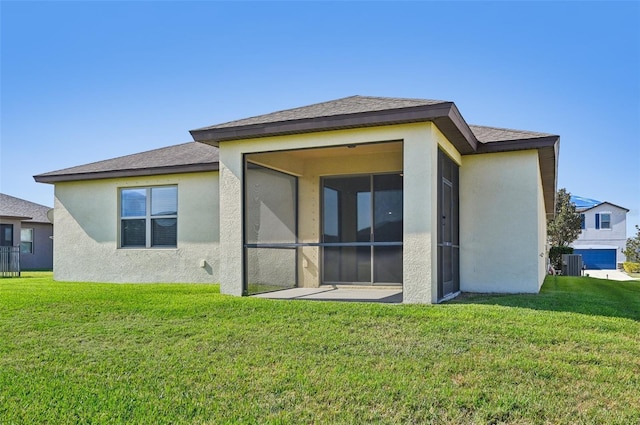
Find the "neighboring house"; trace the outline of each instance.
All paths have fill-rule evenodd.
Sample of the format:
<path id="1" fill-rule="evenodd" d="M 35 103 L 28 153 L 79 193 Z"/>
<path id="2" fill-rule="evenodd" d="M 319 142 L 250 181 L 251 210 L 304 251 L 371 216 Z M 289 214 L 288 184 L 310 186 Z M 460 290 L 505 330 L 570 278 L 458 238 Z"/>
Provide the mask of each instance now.
<path id="1" fill-rule="evenodd" d="M 7 247 L 13 246 L 19 254 L 20 270 L 53 270 L 53 225 L 47 217 L 47 212 L 52 208 L 0 193 L 0 246 Z"/>
<path id="2" fill-rule="evenodd" d="M 577 240 L 573 242 L 574 253 L 582 255 L 582 259 L 587 269 L 616 269 L 618 265 L 626 261 L 623 253 L 626 243 L 626 214 L 630 210 L 614 204 L 572 195 L 571 200 L 580 214 L 582 231 Z"/>
<path id="3" fill-rule="evenodd" d="M 405 303 L 435 303 L 461 292 L 538 293 L 546 273 L 546 219 L 554 214 L 559 135 L 468 125 L 453 102 L 427 100 L 354 96 L 193 130 L 193 142 L 34 176 L 36 181 L 55 184 L 55 278 L 59 280 L 129 282 L 221 282 L 221 293 L 237 295 L 296 286 L 343 285 L 402 286 Z"/>

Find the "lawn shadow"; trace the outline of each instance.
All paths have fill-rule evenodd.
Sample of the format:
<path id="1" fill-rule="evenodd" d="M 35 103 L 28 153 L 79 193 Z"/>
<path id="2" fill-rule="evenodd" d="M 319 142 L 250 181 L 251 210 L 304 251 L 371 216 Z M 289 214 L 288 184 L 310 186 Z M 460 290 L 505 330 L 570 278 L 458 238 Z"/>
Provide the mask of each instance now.
<path id="1" fill-rule="evenodd" d="M 616 317 L 640 321 L 640 281 L 616 281 L 587 277 L 547 276 L 539 294 L 490 294 L 464 293 L 455 299 L 448 302 L 448 304 L 475 304 L 494 305 L 550 311 L 569 312 L 597 316 Z"/>

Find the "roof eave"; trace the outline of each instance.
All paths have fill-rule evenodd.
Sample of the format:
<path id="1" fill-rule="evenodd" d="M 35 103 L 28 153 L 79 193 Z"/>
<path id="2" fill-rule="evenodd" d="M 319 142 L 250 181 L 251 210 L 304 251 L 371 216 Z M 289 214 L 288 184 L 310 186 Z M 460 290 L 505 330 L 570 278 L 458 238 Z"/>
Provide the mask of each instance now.
<path id="1" fill-rule="evenodd" d="M 0 213 L 0 219 L 11 220 L 23 221 L 32 219 L 32 217 L 27 216 L 7 215 L 1 215 Z"/>
<path id="2" fill-rule="evenodd" d="M 444 102 L 437 104 L 376 111 L 309 118 L 295 120 L 217 128 L 206 128 L 191 130 L 190 133 L 194 140 L 216 146 L 223 142 L 236 140 L 336 130 L 421 122 L 433 121 L 461 153 L 470 153 L 476 150 L 477 140 L 464 120 L 453 102 Z"/>
<path id="3" fill-rule="evenodd" d="M 106 179 L 115 178 L 160 175 L 216 171 L 220 168 L 218 162 L 207 164 L 197 164 L 161 167 L 152 167 L 141 169 L 112 170 L 108 171 L 83 173 L 51 174 L 45 174 L 33 176 L 35 182 L 55 184 L 61 182 Z"/>

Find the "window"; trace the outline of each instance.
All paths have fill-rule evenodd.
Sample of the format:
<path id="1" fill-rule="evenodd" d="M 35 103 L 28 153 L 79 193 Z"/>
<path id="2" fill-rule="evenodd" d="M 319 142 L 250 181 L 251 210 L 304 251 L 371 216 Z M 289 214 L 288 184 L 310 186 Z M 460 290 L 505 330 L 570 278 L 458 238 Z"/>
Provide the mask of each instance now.
<path id="1" fill-rule="evenodd" d="M 33 254 L 33 228 L 21 228 L 21 237 L 20 252 L 26 254 Z"/>
<path id="2" fill-rule="evenodd" d="M 608 213 L 601 213 L 600 216 L 600 220 L 601 228 L 604 229 L 610 229 L 611 227 L 611 215 Z"/>
<path id="3" fill-rule="evenodd" d="M 156 247 L 177 247 L 177 186 L 160 186 L 156 187 L 120 189 L 120 246 L 124 248 L 129 247 L 145 248 Z"/>
<path id="4" fill-rule="evenodd" d="M 585 214 L 580 214 L 581 228 L 581 229 L 585 229 L 586 228 L 585 221 Z"/>
<path id="5" fill-rule="evenodd" d="M 598 229 L 611 229 L 611 214 L 609 213 L 598 213 L 600 214 L 595 214 L 595 228 Z"/>
<path id="6" fill-rule="evenodd" d="M 11 224 L 0 224 L 0 246 L 13 246 L 13 225 Z"/>

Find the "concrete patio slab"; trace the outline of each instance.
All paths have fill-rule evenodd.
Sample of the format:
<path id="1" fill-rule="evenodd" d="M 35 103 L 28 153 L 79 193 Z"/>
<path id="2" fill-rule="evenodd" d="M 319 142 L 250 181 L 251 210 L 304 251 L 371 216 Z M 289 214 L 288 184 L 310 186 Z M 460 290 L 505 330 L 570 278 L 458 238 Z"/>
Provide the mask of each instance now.
<path id="1" fill-rule="evenodd" d="M 374 288 L 352 288 L 336 287 L 328 286 L 330 287 L 308 288 L 295 288 L 279 291 L 253 295 L 254 297 L 272 299 L 295 300 L 338 301 L 343 302 L 366 302 L 389 303 L 402 303 L 402 289 Z"/>

